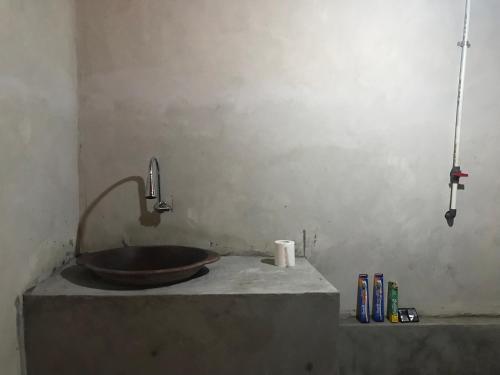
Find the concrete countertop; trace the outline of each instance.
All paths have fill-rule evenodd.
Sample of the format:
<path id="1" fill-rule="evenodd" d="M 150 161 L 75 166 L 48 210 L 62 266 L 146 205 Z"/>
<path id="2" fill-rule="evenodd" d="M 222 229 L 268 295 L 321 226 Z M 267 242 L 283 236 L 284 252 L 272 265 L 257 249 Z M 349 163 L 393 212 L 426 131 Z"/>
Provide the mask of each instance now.
<path id="1" fill-rule="evenodd" d="M 365 327 L 368 329 L 372 329 L 384 327 L 402 328 L 401 329 L 413 327 L 444 326 L 451 326 L 455 325 L 457 326 L 500 325 L 500 316 L 470 316 L 466 315 L 460 316 L 419 316 L 420 321 L 415 323 L 390 323 L 387 319 L 383 322 L 360 323 L 354 316 L 342 315 L 340 317 L 339 323 L 341 327 Z"/>
<path id="2" fill-rule="evenodd" d="M 297 258 L 295 268 L 281 268 L 274 266 L 271 258 L 267 258 L 244 256 L 227 256 L 221 258 L 218 262 L 208 265 L 209 272 L 203 275 L 178 284 L 167 286 L 144 289 L 132 289 L 106 283 L 89 271 L 73 264 L 67 266 L 24 294 L 32 296 L 117 296 L 172 295 L 213 295 L 236 294 L 304 294 L 317 293 L 338 294 L 337 290 L 304 258 Z"/>

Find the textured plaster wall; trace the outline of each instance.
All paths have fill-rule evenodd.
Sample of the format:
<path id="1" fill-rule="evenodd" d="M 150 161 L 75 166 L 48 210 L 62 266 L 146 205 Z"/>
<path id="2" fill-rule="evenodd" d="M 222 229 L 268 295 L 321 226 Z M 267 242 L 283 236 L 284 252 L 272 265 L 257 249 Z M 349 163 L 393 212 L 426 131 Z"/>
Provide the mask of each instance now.
<path id="1" fill-rule="evenodd" d="M 75 29 L 75 9 L 72 0 L 0 0 L 0 280 L 0 374 L 5 375 L 19 374 L 20 368 L 19 349 L 16 330 L 16 300 L 23 290 L 48 273 L 73 251 L 78 215 L 78 179 L 77 166 L 78 144 L 77 119 Z"/>
<path id="2" fill-rule="evenodd" d="M 462 151 L 464 168 L 472 172 L 465 191 L 460 192 L 457 224 L 449 229 L 443 217 L 449 200 L 448 177 L 451 161 L 453 128 L 460 49 L 455 46 L 461 35 L 465 2 L 455 0 L 379 1 L 295 0 L 229 0 L 157 1 L 92 0 L 77 2 L 81 148 L 80 153 L 80 207 L 85 219 L 81 249 L 90 251 L 128 244 L 174 243 L 212 248 L 222 253 L 272 252 L 274 239 L 294 239 L 320 271 L 341 291 L 342 310 L 353 309 L 357 272 L 385 272 L 386 278 L 399 280 L 402 305 L 414 305 L 427 314 L 498 313 L 500 306 L 500 178 L 497 173 L 500 157 L 500 105 L 500 50 L 498 46 L 500 3 L 495 0 L 475 1 L 472 12 L 470 63 L 467 70 Z M 174 212 L 159 216 L 148 213 L 141 197 L 142 179 L 150 156 L 159 156 L 168 194 L 174 198 Z"/>

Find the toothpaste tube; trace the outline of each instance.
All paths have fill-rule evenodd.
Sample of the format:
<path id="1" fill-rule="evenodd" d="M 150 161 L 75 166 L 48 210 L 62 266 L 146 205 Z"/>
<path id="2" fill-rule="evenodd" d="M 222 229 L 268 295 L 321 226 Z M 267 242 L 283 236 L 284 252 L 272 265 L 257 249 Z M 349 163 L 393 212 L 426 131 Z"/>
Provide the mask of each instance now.
<path id="1" fill-rule="evenodd" d="M 373 294 L 372 313 L 372 317 L 375 322 L 384 322 L 384 273 L 376 273 L 373 277 Z"/>
<path id="2" fill-rule="evenodd" d="M 369 311 L 368 274 L 359 274 L 358 279 L 357 305 L 356 315 L 358 320 L 363 323 L 368 323 L 370 320 Z"/>
<path id="3" fill-rule="evenodd" d="M 393 281 L 388 282 L 387 305 L 387 317 L 390 322 L 394 323 L 398 323 L 398 286 L 397 282 Z"/>
<path id="4" fill-rule="evenodd" d="M 382 273 L 377 273 L 374 275 L 373 286 L 373 294 L 372 313 L 372 317 L 374 321 L 379 322 L 384 322 L 384 281 Z"/>

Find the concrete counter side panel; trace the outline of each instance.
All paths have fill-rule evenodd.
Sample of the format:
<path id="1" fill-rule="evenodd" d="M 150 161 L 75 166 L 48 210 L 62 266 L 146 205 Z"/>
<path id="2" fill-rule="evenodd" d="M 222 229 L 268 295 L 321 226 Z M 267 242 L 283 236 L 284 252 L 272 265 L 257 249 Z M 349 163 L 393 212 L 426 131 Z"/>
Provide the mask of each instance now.
<path id="1" fill-rule="evenodd" d="M 284 293 L 284 283 L 277 290 L 274 266 L 242 257 L 227 257 L 218 265 L 228 271 L 218 273 L 214 267 L 208 275 L 175 286 L 138 291 L 107 290 L 86 288 L 97 292 L 83 294 L 81 285 L 76 288 L 81 294 L 61 293 L 59 275 L 25 295 L 24 302 L 28 375 L 145 374 L 149 375 L 162 374 L 188 375 L 197 374 L 287 375 L 292 374 L 337 374 L 336 350 L 338 330 L 339 294 L 331 285 L 325 284 L 307 291 L 302 286 L 316 283 L 318 274 L 304 259 L 297 269 L 296 276 L 315 275 L 308 280 L 299 280 Z M 220 289 L 219 282 L 234 271 L 233 279 L 241 281 L 247 277 L 238 271 L 247 268 L 249 264 L 263 264 L 257 281 L 248 280 L 248 284 L 235 283 L 232 289 Z M 195 294 L 191 282 L 205 284 L 201 294 Z M 266 282 L 271 283 L 268 294 L 264 292 Z"/>
<path id="2" fill-rule="evenodd" d="M 382 374 L 387 375 L 441 375 L 446 374 L 461 375 L 500 374 L 500 317 L 423 317 L 420 323 L 408 324 L 374 323 L 364 324 L 358 323 L 354 318 L 340 319 L 339 350 L 339 374 L 344 375 Z"/>

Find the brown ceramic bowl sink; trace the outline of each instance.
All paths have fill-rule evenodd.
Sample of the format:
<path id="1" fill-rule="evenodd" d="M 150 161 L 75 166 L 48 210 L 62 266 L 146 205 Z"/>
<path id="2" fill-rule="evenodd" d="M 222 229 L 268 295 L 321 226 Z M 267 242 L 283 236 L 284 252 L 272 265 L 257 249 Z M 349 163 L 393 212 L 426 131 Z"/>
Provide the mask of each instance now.
<path id="1" fill-rule="evenodd" d="M 219 260 L 219 255 L 212 251 L 192 247 L 174 246 L 143 246 L 141 247 L 126 247 L 81 254 L 77 259 L 77 263 L 91 270 L 103 279 L 115 283 L 132 286 L 157 286 L 181 281 L 190 278 L 202 269 L 205 265 Z"/>

